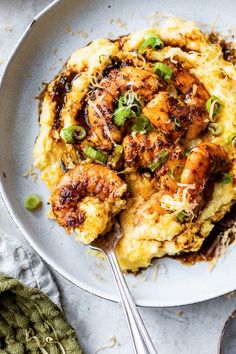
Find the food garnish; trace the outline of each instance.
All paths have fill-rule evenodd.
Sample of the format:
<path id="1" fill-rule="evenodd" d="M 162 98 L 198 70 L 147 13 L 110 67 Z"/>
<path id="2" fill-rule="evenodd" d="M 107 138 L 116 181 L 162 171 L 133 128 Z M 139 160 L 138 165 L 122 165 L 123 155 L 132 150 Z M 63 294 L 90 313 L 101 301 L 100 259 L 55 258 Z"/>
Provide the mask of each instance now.
<path id="1" fill-rule="evenodd" d="M 63 128 L 61 131 L 61 135 L 64 140 L 68 143 L 71 144 L 75 144 L 79 142 L 80 140 L 84 139 L 86 135 L 86 131 L 83 127 L 79 126 L 70 126 L 66 128 Z"/>
<path id="2" fill-rule="evenodd" d="M 107 154 L 104 153 L 104 152 L 97 150 L 90 146 L 87 146 L 85 150 L 85 155 L 91 159 L 105 164 L 107 160 Z"/>
<path id="3" fill-rule="evenodd" d="M 29 211 L 33 211 L 37 209 L 41 206 L 42 203 L 40 198 L 37 194 L 33 193 L 29 195 L 25 198 L 25 199 L 23 203 L 26 210 L 27 209 Z"/>
<path id="4" fill-rule="evenodd" d="M 164 44 L 160 37 L 156 35 L 152 32 L 149 32 L 144 35 L 144 39 L 138 50 L 140 54 L 143 54 L 147 48 L 158 49 L 162 49 L 164 46 Z"/>

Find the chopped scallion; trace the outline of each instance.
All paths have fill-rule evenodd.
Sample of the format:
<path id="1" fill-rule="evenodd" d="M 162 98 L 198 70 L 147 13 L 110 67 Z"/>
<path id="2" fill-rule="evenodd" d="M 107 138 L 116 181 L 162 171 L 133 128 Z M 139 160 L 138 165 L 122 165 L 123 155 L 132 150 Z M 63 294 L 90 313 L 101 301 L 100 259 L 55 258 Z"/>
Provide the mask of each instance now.
<path id="1" fill-rule="evenodd" d="M 142 114 L 136 118 L 136 121 L 132 128 L 132 131 L 143 133 L 145 133 L 149 132 L 153 130 L 153 127 L 149 119 Z"/>
<path id="2" fill-rule="evenodd" d="M 141 105 L 139 100 L 137 96 L 134 92 L 130 91 L 128 91 L 123 95 L 119 97 L 118 102 L 118 108 L 115 110 L 114 115 L 114 121 L 117 126 L 123 126 L 127 118 L 134 117 L 136 117 L 140 112 L 140 107 Z"/>
<path id="3" fill-rule="evenodd" d="M 107 58 L 108 60 L 108 56 L 104 54 L 103 54 L 99 56 L 99 63 L 101 63 L 105 61 Z"/>
<path id="4" fill-rule="evenodd" d="M 214 117 L 216 115 L 221 112 L 222 108 L 222 103 L 219 97 L 213 95 L 207 100 L 206 105 L 206 109 L 209 114 L 210 119 L 212 120 Z"/>
<path id="5" fill-rule="evenodd" d="M 236 147 L 236 135 L 231 135 L 230 137 L 229 135 L 228 142 L 228 143 L 233 145 L 233 147 Z"/>
<path id="6" fill-rule="evenodd" d="M 184 166 L 185 165 L 179 165 L 175 166 L 172 170 L 169 170 L 167 174 L 168 174 L 169 177 L 176 181 L 179 181 L 181 176 L 180 177 L 180 173 L 178 172 L 182 171 L 182 170 Z"/>
<path id="7" fill-rule="evenodd" d="M 61 132 L 61 136 L 67 143 L 72 144 L 76 144 L 86 136 L 86 131 L 83 127 L 75 125 L 74 126 L 70 126 L 62 129 Z"/>
<path id="8" fill-rule="evenodd" d="M 113 166 L 115 166 L 119 161 L 123 152 L 123 148 L 122 145 L 116 145 L 114 151 L 112 155 L 109 163 Z"/>
<path id="9" fill-rule="evenodd" d="M 158 169 L 167 161 L 169 154 L 167 150 L 162 150 L 158 156 L 154 159 L 150 167 L 150 169 L 153 173 L 156 169 Z"/>
<path id="10" fill-rule="evenodd" d="M 107 160 L 107 154 L 101 151 L 97 150 L 90 146 L 87 146 L 85 150 L 85 155 L 91 159 L 105 164 Z"/>
<path id="11" fill-rule="evenodd" d="M 185 154 L 186 157 L 188 157 L 190 153 L 190 149 L 186 149 Z"/>
<path id="12" fill-rule="evenodd" d="M 118 108 L 114 113 L 114 121 L 117 126 L 123 126 L 127 118 L 129 118 L 131 115 L 131 109 L 126 107 L 121 107 L 123 108 Z"/>
<path id="13" fill-rule="evenodd" d="M 229 184 L 231 181 L 231 177 L 229 173 L 223 173 L 222 176 L 221 183 L 225 184 Z"/>
<path id="14" fill-rule="evenodd" d="M 222 133 L 222 126 L 218 123 L 212 123 L 214 122 L 210 123 L 208 126 L 208 129 L 213 135 L 218 136 Z"/>
<path id="15" fill-rule="evenodd" d="M 179 118 L 175 117 L 174 118 L 174 130 L 176 131 L 180 129 L 181 127 L 181 123 Z"/>
<path id="16" fill-rule="evenodd" d="M 182 211 L 178 213 L 176 219 L 177 217 L 177 220 L 181 223 L 183 223 L 185 220 L 187 216 L 188 215 L 184 212 L 186 211 Z"/>
<path id="17" fill-rule="evenodd" d="M 172 69 L 170 67 L 163 63 L 159 62 L 160 63 L 156 63 L 154 67 L 154 72 L 160 77 L 164 80 L 169 82 L 172 76 Z"/>
<path id="18" fill-rule="evenodd" d="M 26 197 L 26 198 L 23 203 L 25 208 L 30 211 L 33 211 L 39 208 L 41 205 L 42 204 L 39 196 L 38 195 L 33 193 Z"/>
<path id="19" fill-rule="evenodd" d="M 158 36 L 152 32 L 149 32 L 144 35 L 144 39 L 140 46 L 138 50 L 140 54 L 143 54 L 148 47 L 151 48 L 155 49 L 160 49 L 164 47 L 164 44 L 160 37 Z"/>

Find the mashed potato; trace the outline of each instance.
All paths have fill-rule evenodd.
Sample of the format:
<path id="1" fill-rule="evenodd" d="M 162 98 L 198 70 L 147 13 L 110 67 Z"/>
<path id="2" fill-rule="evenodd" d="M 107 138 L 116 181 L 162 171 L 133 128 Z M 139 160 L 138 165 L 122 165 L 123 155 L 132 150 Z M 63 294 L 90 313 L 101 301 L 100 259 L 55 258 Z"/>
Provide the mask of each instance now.
<path id="1" fill-rule="evenodd" d="M 53 192 L 64 173 L 63 168 L 71 169 L 79 163 L 77 146 L 65 143 L 61 138 L 60 129 L 80 124 L 80 114 L 84 108 L 84 103 L 91 87 L 99 87 L 97 73 L 103 72 L 111 63 L 114 57 L 148 67 L 148 62 L 161 62 L 169 58 L 174 64 L 177 58 L 202 82 L 210 94 L 219 97 L 223 103 L 222 110 L 217 116 L 217 123 L 221 125 L 222 131 L 217 137 L 208 130 L 195 139 L 186 143 L 189 148 L 203 142 L 208 141 L 221 145 L 228 154 L 231 164 L 231 182 L 226 184 L 215 183 L 212 197 L 195 220 L 183 223 L 178 222 L 175 210 L 159 217 L 142 208 L 144 204 L 151 205 L 153 196 L 156 190 L 155 181 L 147 176 L 132 171 L 126 174 L 125 180 L 130 190 L 130 195 L 127 199 L 125 209 L 119 214 L 124 236 L 117 248 L 117 253 L 122 270 L 136 271 L 140 268 L 149 266 L 151 261 L 154 257 L 173 256 L 181 253 L 199 250 L 204 240 L 213 228 L 216 221 L 220 220 L 231 207 L 235 200 L 236 193 L 235 180 L 236 173 L 235 156 L 235 148 L 231 141 L 236 135 L 236 67 L 224 59 L 220 45 L 216 43 L 211 43 L 208 36 L 203 33 L 191 22 L 184 22 L 178 19 L 171 19 L 162 28 L 153 28 L 126 36 L 116 41 L 105 39 L 96 40 L 72 54 L 62 71 L 48 86 L 42 97 L 40 115 L 40 131 L 34 149 L 34 164 L 42 173 L 42 177 L 49 189 Z M 74 228 L 82 242 L 88 243 L 106 229 L 110 222 L 106 203 L 102 203 L 94 197 L 88 196 L 81 203 L 80 209 L 84 210 L 91 216 L 86 219 L 84 228 Z M 137 54 L 136 50 L 141 44 L 146 33 L 151 32 L 161 37 L 165 44 L 164 48 L 148 52 L 145 58 Z M 89 137 L 90 141 L 96 141 L 97 137 L 91 132 Z M 116 213 L 123 209 L 123 205 Z"/>

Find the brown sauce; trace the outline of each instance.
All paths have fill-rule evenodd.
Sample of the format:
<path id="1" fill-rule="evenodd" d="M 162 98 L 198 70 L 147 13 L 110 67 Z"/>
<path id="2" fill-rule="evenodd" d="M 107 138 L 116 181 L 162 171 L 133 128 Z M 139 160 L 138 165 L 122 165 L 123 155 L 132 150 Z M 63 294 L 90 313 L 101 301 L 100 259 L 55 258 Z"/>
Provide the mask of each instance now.
<path id="1" fill-rule="evenodd" d="M 83 127 L 86 130 L 90 130 L 91 127 L 88 119 L 86 106 L 86 102 L 84 101 L 80 110 L 78 110 L 76 114 L 75 119 L 78 125 Z"/>
<path id="2" fill-rule="evenodd" d="M 200 261 L 211 261 L 216 255 L 221 241 L 219 237 L 219 234 L 231 228 L 236 221 L 236 202 L 232 207 L 230 211 L 226 214 L 224 218 L 215 224 L 215 226 L 209 236 L 204 241 L 202 246 L 198 252 L 192 252 L 173 257 L 178 260 L 187 265 L 192 265 Z M 230 239 L 231 244 L 235 239 L 236 235 L 232 233 L 229 235 Z"/>
<path id="3" fill-rule="evenodd" d="M 226 40 L 222 38 L 221 39 L 218 33 L 214 32 L 213 32 L 209 34 L 209 39 L 211 43 L 215 44 L 219 44 L 221 47 L 224 59 L 229 62 L 235 65 L 236 65 L 236 51 L 235 44 L 236 43 L 224 41 Z"/>
<path id="4" fill-rule="evenodd" d="M 72 83 L 74 79 L 78 74 L 77 72 L 72 72 L 68 74 L 70 75 L 61 75 L 60 80 L 56 81 L 52 90 L 52 94 L 51 95 L 54 102 L 56 102 L 56 108 L 53 128 L 57 130 L 60 126 L 60 113 L 65 103 L 65 99 L 66 95 L 71 89 Z"/>
<path id="5" fill-rule="evenodd" d="M 103 77 L 107 77 L 111 71 L 115 69 L 119 69 L 126 66 L 132 65 L 132 62 L 129 60 L 120 60 L 119 58 L 114 57 L 112 60 L 111 64 L 107 66 L 104 70 L 102 75 Z"/>

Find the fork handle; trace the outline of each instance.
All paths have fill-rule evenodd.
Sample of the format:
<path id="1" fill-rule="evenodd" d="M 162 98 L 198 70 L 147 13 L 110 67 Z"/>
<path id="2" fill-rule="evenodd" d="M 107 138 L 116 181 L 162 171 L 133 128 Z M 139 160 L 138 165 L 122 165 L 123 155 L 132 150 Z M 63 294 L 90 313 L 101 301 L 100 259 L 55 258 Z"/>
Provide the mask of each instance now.
<path id="1" fill-rule="evenodd" d="M 154 346 L 146 329 L 142 319 L 132 297 L 120 268 L 114 251 L 110 250 L 105 253 L 109 262 L 110 267 L 114 276 L 120 297 L 120 299 L 127 321 L 132 340 L 134 350 L 135 354 L 158 354 Z"/>

